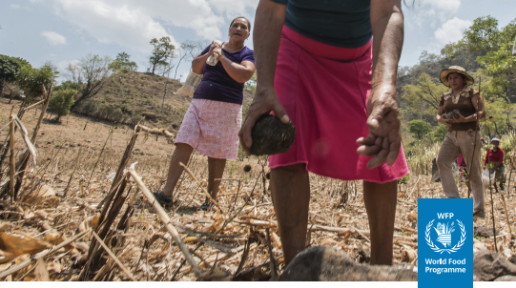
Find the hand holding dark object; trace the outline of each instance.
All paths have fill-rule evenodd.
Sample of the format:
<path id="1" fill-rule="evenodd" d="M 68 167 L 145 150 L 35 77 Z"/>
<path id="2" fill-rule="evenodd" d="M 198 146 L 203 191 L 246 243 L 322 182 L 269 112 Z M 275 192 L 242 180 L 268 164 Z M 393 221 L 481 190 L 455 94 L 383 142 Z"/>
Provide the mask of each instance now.
<path id="1" fill-rule="evenodd" d="M 270 113 L 271 110 L 284 124 L 288 124 L 290 120 L 284 109 L 279 102 L 273 87 L 269 87 L 265 85 L 257 86 L 257 91 L 252 103 L 246 116 L 245 120 L 239 133 L 240 142 L 244 150 L 248 156 L 251 155 L 250 149 L 253 145 L 253 141 L 251 133 L 254 126 L 257 121 L 262 115 Z"/>
<path id="2" fill-rule="evenodd" d="M 459 112 L 457 110 L 456 114 L 454 109 L 453 114 L 454 112 L 453 117 L 447 117 L 448 120 L 447 121 L 448 124 L 460 123 L 469 122 L 468 119 L 467 119 Z"/>
<path id="3" fill-rule="evenodd" d="M 380 84 L 374 88 L 369 99 L 367 107 L 369 117 L 367 122 L 370 132 L 367 138 L 360 137 L 356 142 L 360 146 L 357 151 L 358 155 L 371 156 L 376 156 L 369 161 L 367 167 L 371 169 L 381 166 L 386 161 L 388 165 L 392 166 L 396 160 L 399 154 L 401 146 L 400 123 L 398 107 L 396 101 L 396 91 L 394 85 L 386 84 Z"/>
<path id="4" fill-rule="evenodd" d="M 252 145 L 249 150 L 251 154 L 256 156 L 280 154 L 288 151 L 294 142 L 296 129 L 294 125 L 290 122 L 286 124 L 281 122 L 277 117 L 269 114 L 263 114 L 256 122 L 252 129 Z"/>
<path id="5" fill-rule="evenodd" d="M 458 109 L 454 109 L 454 110 L 444 115 L 445 119 L 449 119 L 447 120 L 454 119 L 458 119 L 460 118 L 459 114 L 460 114 Z"/>

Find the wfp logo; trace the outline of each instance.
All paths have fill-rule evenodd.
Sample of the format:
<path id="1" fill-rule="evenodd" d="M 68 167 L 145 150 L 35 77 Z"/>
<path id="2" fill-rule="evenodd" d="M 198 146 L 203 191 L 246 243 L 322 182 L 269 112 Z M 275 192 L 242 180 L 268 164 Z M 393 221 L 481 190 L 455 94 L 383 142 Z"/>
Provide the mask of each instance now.
<path id="1" fill-rule="evenodd" d="M 441 243 L 444 247 L 451 246 L 451 233 L 455 231 L 454 226 L 454 222 L 452 222 L 451 225 L 449 223 L 443 224 L 445 223 L 438 223 L 436 229 L 434 226 L 434 230 L 437 232 L 438 236 L 437 241 Z"/>
<path id="2" fill-rule="evenodd" d="M 428 223 L 425 232 L 425 238 L 426 242 L 431 249 L 437 253 L 441 254 L 445 252 L 450 254 L 459 250 L 464 245 L 466 238 L 466 229 L 464 225 L 460 220 L 456 220 L 451 222 L 438 222 L 434 228 L 434 224 L 435 218 Z M 454 234 L 455 230 L 455 221 L 460 228 L 460 239 L 457 240 L 453 239 Z M 437 214 L 439 218 L 448 218 L 448 216 L 452 217 L 453 214 L 449 215 L 446 213 L 441 214 Z M 433 242 L 432 239 L 441 244 L 442 247 L 440 247 Z M 453 240 L 455 240 L 455 245 L 452 247 Z"/>

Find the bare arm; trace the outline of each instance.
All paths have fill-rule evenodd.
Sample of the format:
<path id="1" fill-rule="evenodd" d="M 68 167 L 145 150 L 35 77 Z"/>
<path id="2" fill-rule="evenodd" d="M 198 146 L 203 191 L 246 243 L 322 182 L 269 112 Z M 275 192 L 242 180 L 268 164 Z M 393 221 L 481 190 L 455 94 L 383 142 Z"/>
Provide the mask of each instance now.
<path id="1" fill-rule="evenodd" d="M 404 30 L 404 22 L 400 0 L 371 0 L 371 23 L 374 37 L 373 46 L 373 64 L 372 87 L 385 83 L 392 85 L 396 84 L 398 62 L 400 58 L 403 44 Z M 392 95 L 395 99 L 397 95 Z"/>
<path id="2" fill-rule="evenodd" d="M 241 143 L 245 151 L 249 154 L 249 149 L 252 145 L 251 130 L 258 118 L 263 114 L 268 113 L 272 110 L 275 114 L 282 122 L 287 123 L 290 121 L 284 109 L 278 101 L 274 87 L 274 82 L 277 58 L 280 41 L 281 30 L 284 24 L 287 6 L 267 0 L 260 0 L 256 11 L 255 22 L 254 43 L 257 74 L 257 89 L 254 98 L 243 125 L 239 133 Z"/>
<path id="3" fill-rule="evenodd" d="M 371 0 L 371 11 L 370 15 L 373 34 L 373 62 L 372 91 L 367 103 L 368 123 L 370 133 L 367 138 L 359 138 L 356 143 L 360 146 L 357 152 L 362 155 L 372 156 L 377 155 L 368 162 L 368 168 L 372 169 L 381 165 L 385 162 L 392 166 L 397 159 L 401 146 L 400 123 L 395 85 L 397 76 L 397 68 L 403 46 L 404 28 L 404 21 L 401 9 L 401 0 Z"/>
<path id="4" fill-rule="evenodd" d="M 447 119 L 443 116 L 445 116 L 444 106 L 440 105 L 439 104 L 438 115 L 437 113 L 436 118 L 437 122 L 438 122 L 442 124 L 448 124 L 448 119 Z"/>
<path id="5" fill-rule="evenodd" d="M 245 83 L 251 78 L 254 73 L 256 68 L 253 62 L 247 61 L 243 61 L 239 64 L 231 61 L 231 60 L 224 56 L 224 52 L 220 51 L 219 61 L 221 62 L 224 68 L 230 77 L 236 81 L 240 83 Z"/>

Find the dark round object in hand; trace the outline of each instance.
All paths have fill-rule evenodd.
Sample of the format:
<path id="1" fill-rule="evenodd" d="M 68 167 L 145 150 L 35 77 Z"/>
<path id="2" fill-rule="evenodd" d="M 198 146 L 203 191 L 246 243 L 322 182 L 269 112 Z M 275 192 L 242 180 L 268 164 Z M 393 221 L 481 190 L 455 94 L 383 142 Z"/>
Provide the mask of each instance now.
<path id="1" fill-rule="evenodd" d="M 446 118 L 449 119 L 453 119 L 451 118 L 458 119 L 460 118 L 459 114 L 459 110 L 458 109 L 454 109 L 454 110 L 448 113 L 447 112 Z"/>
<path id="2" fill-rule="evenodd" d="M 295 137 L 296 127 L 291 123 L 285 124 L 275 116 L 267 114 L 258 119 L 253 128 L 251 134 L 253 143 L 250 149 L 251 154 L 256 156 L 265 155 L 270 155 L 283 153 L 289 150 L 293 143 Z"/>

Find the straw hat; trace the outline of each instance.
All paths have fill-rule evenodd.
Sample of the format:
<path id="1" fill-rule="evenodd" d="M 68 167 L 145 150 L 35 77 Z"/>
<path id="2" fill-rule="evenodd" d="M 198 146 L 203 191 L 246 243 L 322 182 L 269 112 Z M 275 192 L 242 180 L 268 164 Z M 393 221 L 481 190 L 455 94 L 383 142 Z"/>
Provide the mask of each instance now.
<path id="1" fill-rule="evenodd" d="M 449 83 L 447 78 L 450 73 L 457 73 L 462 75 L 466 78 L 467 86 L 471 85 L 474 83 L 474 79 L 468 74 L 467 74 L 465 69 L 463 67 L 459 66 L 451 66 L 447 69 L 445 69 L 441 71 L 440 78 L 441 81 L 445 86 L 450 87 Z"/>

